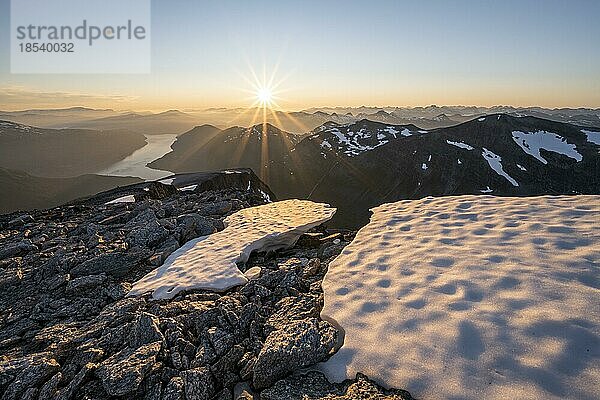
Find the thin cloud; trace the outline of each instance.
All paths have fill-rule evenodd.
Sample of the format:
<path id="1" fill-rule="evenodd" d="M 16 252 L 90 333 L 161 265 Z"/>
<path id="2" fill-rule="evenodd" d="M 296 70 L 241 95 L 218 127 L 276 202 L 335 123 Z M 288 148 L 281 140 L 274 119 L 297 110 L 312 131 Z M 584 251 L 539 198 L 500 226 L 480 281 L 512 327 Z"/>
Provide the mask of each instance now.
<path id="1" fill-rule="evenodd" d="M 134 96 L 89 94 L 72 92 L 52 91 L 40 91 L 24 87 L 12 86 L 0 88 L 0 103 L 4 108 L 13 110 L 25 108 L 44 108 L 48 107 L 53 108 L 75 106 L 85 106 L 108 107 L 116 105 L 127 105 L 139 98 Z"/>

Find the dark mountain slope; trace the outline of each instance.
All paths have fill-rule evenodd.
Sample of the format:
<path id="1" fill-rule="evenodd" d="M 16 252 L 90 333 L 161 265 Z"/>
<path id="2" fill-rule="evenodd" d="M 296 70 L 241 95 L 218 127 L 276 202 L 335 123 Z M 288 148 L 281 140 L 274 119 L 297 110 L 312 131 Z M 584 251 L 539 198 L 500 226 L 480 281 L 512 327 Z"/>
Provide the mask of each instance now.
<path id="1" fill-rule="evenodd" d="M 23 172 L 0 168 L 0 213 L 6 213 L 21 210 L 41 209 L 56 206 L 71 200 L 90 195 L 119 186 L 140 182 L 138 178 L 113 177 L 94 175 L 86 175 L 70 178 L 47 178 L 35 177 Z"/>
<path id="2" fill-rule="evenodd" d="M 386 202 L 432 196 L 486 193 L 507 196 L 523 196 L 543 194 L 600 193 L 600 158 L 596 136 L 584 133 L 592 129 L 531 117 L 517 117 L 505 114 L 493 114 L 450 127 L 424 131 L 414 125 L 397 125 L 367 120 L 343 124 L 327 122 L 296 143 L 299 138 L 268 125 L 264 134 L 260 125 L 250 128 L 232 128 L 216 133 L 213 128 L 201 127 L 184 136 L 173 152 L 152 164 L 156 168 L 181 172 L 214 170 L 239 167 L 252 168 L 271 187 L 278 198 L 307 198 L 330 203 L 339 209 L 333 222 L 345 227 L 356 227 L 368 221 L 369 208 Z M 207 141 L 206 129 L 215 136 Z"/>
<path id="3" fill-rule="evenodd" d="M 146 144 L 145 138 L 142 134 L 125 131 L 100 131 L 77 129 L 43 129 L 5 121 L 0 121 L 0 167 L 23 171 L 34 175 L 50 177 L 71 177 L 99 171 L 121 160 Z"/>
<path id="4" fill-rule="evenodd" d="M 338 208 L 337 223 L 352 227 L 367 221 L 369 208 L 385 202 L 430 196 L 489 193 L 495 195 L 510 195 L 519 196 L 545 194 L 600 193 L 600 160 L 597 144 L 589 141 L 582 129 L 574 126 L 530 117 L 518 118 L 499 114 L 480 118 L 457 126 L 399 137 L 354 155 L 352 140 L 341 140 L 345 146 L 334 148 L 322 144 L 330 141 L 332 130 L 340 131 L 340 127 L 330 126 L 302 141 L 294 150 L 295 156 L 303 161 L 300 165 L 289 159 L 285 161 L 296 181 L 287 185 L 283 182 L 269 182 L 279 197 L 298 197 L 330 202 Z M 362 131 L 364 137 L 363 126 L 358 123 L 347 128 L 355 134 L 343 136 L 347 139 Z M 382 127 L 371 125 L 369 133 L 374 134 Z M 318 147 L 325 147 L 327 151 L 314 151 Z"/>
<path id="5" fill-rule="evenodd" d="M 160 169 L 167 169 L 173 171 L 194 171 L 193 167 L 195 163 L 194 159 L 197 152 L 201 150 L 206 144 L 221 132 L 220 129 L 211 125 L 204 125 L 195 127 L 189 131 L 184 133 L 178 137 L 171 147 L 172 151 L 161 158 L 149 164 L 150 167 Z"/>
<path id="6" fill-rule="evenodd" d="M 268 176 L 272 166 L 281 163 L 285 158 L 290 156 L 290 151 L 299 140 L 298 136 L 280 130 L 269 124 L 264 124 L 248 128 L 234 127 L 216 133 L 210 126 L 200 127 L 186 133 L 181 145 L 174 145 L 174 151 L 149 165 L 154 168 L 164 169 L 176 172 L 189 172 L 219 170 L 230 168 L 252 168 L 262 180 L 269 181 Z M 206 138 L 212 136 L 207 142 Z M 197 129 L 198 131 L 192 134 Z"/>

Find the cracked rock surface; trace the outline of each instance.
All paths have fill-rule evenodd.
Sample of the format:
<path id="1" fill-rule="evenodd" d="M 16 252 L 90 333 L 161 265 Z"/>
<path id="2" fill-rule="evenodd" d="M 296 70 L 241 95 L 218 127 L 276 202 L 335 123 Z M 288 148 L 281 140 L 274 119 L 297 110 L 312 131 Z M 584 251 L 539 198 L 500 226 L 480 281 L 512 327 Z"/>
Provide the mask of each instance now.
<path id="1" fill-rule="evenodd" d="M 0 216 L 0 399 L 146 399 L 150 400 L 235 399 L 384 399 L 411 399 L 407 392 L 383 390 L 363 376 L 340 384 L 331 384 L 317 371 L 306 372 L 306 368 L 329 357 L 335 350 L 339 337 L 335 327 L 318 317 L 323 305 L 321 283 L 329 262 L 353 238 L 353 232 L 334 233 L 321 226 L 302 237 L 293 248 L 269 253 L 254 253 L 240 269 L 244 272 L 250 270 L 248 283 L 222 293 L 198 290 L 183 292 L 168 300 L 152 300 L 148 297 L 125 297 L 134 282 L 161 264 L 174 251 L 190 239 L 222 230 L 224 217 L 243 208 L 264 204 L 264 197 L 259 190 L 249 190 L 243 181 L 238 187 L 212 185 L 181 193 L 166 185 L 155 183 L 132 203 L 106 205 L 105 198 L 91 199 L 46 210 Z"/>

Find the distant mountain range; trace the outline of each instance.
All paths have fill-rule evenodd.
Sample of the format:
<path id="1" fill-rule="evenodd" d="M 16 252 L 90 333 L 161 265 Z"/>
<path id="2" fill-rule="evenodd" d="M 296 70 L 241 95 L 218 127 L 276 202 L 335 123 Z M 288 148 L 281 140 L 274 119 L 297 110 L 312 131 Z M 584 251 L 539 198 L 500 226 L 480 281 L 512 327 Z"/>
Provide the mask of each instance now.
<path id="1" fill-rule="evenodd" d="M 538 107 L 522 107 L 502 106 L 486 107 L 464 106 L 437 106 L 433 105 L 425 107 L 349 107 L 317 108 L 287 112 L 275 110 L 265 110 L 258 108 L 213 108 L 201 110 L 171 110 L 159 113 L 122 111 L 107 109 L 93 109 L 82 107 L 47 110 L 0 111 L 0 119 L 45 128 L 70 128 L 102 130 L 124 129 L 146 134 L 182 133 L 200 125 L 209 124 L 222 128 L 237 126 L 251 126 L 263 121 L 263 117 L 272 125 L 284 131 L 297 134 L 305 134 L 329 121 L 341 124 L 356 122 L 363 119 L 397 125 L 412 124 L 424 129 L 432 129 L 452 126 L 485 115 L 501 113 L 517 116 L 532 116 L 587 127 L 600 127 L 600 109 L 576 108 L 549 109 Z"/>
<path id="2" fill-rule="evenodd" d="M 311 109 L 313 121 L 325 121 L 306 134 L 290 133 L 269 123 L 223 129 L 207 124 L 194 127 L 179 135 L 170 152 L 150 164 L 151 168 L 181 173 L 250 168 L 271 188 L 278 198 L 304 198 L 331 203 L 339 209 L 334 221 L 340 226 L 356 227 L 368 221 L 368 209 L 385 202 L 429 196 L 485 193 L 508 196 L 581 193 L 600 194 L 600 128 L 558 122 L 535 117 L 501 113 L 475 117 L 460 124 L 456 108 L 429 107 L 419 111 L 428 118 L 399 124 L 394 121 L 413 121 L 413 117 L 401 110 L 376 110 L 361 108 L 343 113 L 347 109 L 336 109 L 334 113 Z M 0 120 L 0 166 L 3 177 L 0 188 L 5 194 L 12 191 L 29 194 L 8 197 L 13 205 L 26 207 L 58 204 L 58 200 L 90 194 L 123 183 L 111 178 L 88 176 L 123 159 L 146 144 L 143 134 L 129 130 L 58 129 L 41 128 Z M 98 117 L 104 126 L 117 127 L 124 120 L 155 124 L 156 132 L 166 129 L 169 119 L 192 121 L 187 114 L 175 110 L 159 114 Z M 107 113 L 111 110 L 72 109 L 72 110 L 43 110 L 47 114 Z M 453 125 L 439 128 L 424 128 L 424 120 Z M 575 114 L 563 110 L 561 115 L 575 119 Z M 464 108 L 463 112 L 480 112 L 480 108 Z M 368 115 L 370 119 L 354 120 L 360 115 Z M 45 178 L 69 178 L 61 181 L 51 181 Z M 294 115 L 297 123 L 301 114 Z M 215 113 L 227 111 L 210 110 Z"/>
<path id="3" fill-rule="evenodd" d="M 69 125 L 69 127 L 76 128 L 80 128 L 110 130 L 122 129 L 149 134 L 180 133 L 188 130 L 197 125 L 198 119 L 193 116 L 177 110 L 171 110 L 156 114 L 128 113 L 81 121 Z"/>
<path id="4" fill-rule="evenodd" d="M 322 125 L 296 143 L 292 140 L 293 136 L 268 124 L 265 135 L 261 135 L 260 125 L 248 129 L 236 128 L 230 132 L 204 127 L 180 136 L 179 140 L 186 140 L 185 145 L 176 143 L 173 152 L 152 164 L 158 168 L 179 172 L 235 167 L 252 167 L 280 198 L 296 197 L 328 202 L 338 207 L 336 222 L 343 226 L 359 226 L 368 220 L 369 208 L 385 202 L 431 196 L 486 193 L 495 195 L 516 196 L 547 194 L 600 193 L 600 129 L 593 129 L 532 117 L 518 117 L 506 114 L 493 114 L 450 127 L 426 130 L 414 125 L 396 125 L 366 120 L 343 124 L 331 122 Z"/>
<path id="5" fill-rule="evenodd" d="M 550 120 L 584 126 L 596 127 L 600 125 L 600 109 L 582 108 L 557 108 L 551 109 L 540 107 L 525 107 L 503 106 L 482 107 L 476 106 L 443 106 L 432 105 L 425 107 L 368 107 L 364 106 L 355 108 L 338 107 L 311 108 L 303 111 L 309 113 L 322 112 L 327 113 L 346 114 L 350 113 L 356 116 L 372 115 L 382 111 L 397 118 L 404 118 L 410 120 L 429 120 L 448 119 L 459 122 L 467 122 L 463 118 L 472 119 L 479 116 L 502 113 L 517 116 L 533 116 Z M 423 124 L 415 124 L 421 127 L 426 128 Z M 377 119 L 367 118 L 373 120 Z"/>

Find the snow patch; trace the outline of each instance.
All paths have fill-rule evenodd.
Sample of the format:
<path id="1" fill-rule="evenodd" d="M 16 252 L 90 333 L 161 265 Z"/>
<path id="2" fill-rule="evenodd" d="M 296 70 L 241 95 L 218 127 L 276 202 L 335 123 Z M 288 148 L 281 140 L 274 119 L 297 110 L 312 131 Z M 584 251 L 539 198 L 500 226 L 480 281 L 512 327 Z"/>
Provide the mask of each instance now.
<path id="1" fill-rule="evenodd" d="M 212 235 L 204 236 L 189 241 L 169 256 L 162 266 L 149 273 L 134 284 L 128 296 L 136 296 L 151 292 L 154 299 L 170 299 L 183 290 L 202 289 L 221 291 L 246 283 L 248 278 L 237 268 L 236 263 L 246 261 L 252 251 L 267 251 L 292 246 L 303 233 L 331 219 L 336 210 L 328 205 L 304 200 L 287 200 L 241 210 L 224 219 L 225 229 Z"/>
<path id="2" fill-rule="evenodd" d="M 271 203 L 272 201 L 269 195 L 265 192 L 260 189 L 259 188 L 259 193 L 260 191 L 261 195 L 266 202 Z"/>
<path id="3" fill-rule="evenodd" d="M 447 140 L 446 141 L 447 143 L 454 146 L 464 149 L 468 150 L 472 150 L 475 149 L 471 146 L 463 142 L 458 142 Z"/>
<path id="4" fill-rule="evenodd" d="M 351 130 L 349 126 L 339 126 L 329 128 L 325 131 L 334 136 L 321 142 L 320 147 L 326 150 L 335 149 L 348 156 L 353 157 L 372 150 L 388 143 L 392 137 L 395 139 L 398 131 L 391 126 L 385 128 L 372 131 L 364 127 L 356 131 Z M 327 154 L 321 151 L 321 155 L 326 158 Z"/>
<path id="5" fill-rule="evenodd" d="M 331 149 L 332 147 L 330 143 L 326 140 L 323 140 L 320 146 L 325 149 Z"/>
<path id="6" fill-rule="evenodd" d="M 427 170 L 428 168 L 428 167 L 426 163 L 422 163 L 421 169 L 423 170 Z"/>
<path id="7" fill-rule="evenodd" d="M 194 191 L 199 186 L 196 184 L 192 185 L 186 186 L 177 190 L 181 191 Z"/>
<path id="8" fill-rule="evenodd" d="M 517 187 L 519 186 L 518 182 L 505 172 L 501 163 L 501 158 L 500 156 L 485 148 L 482 148 L 482 155 L 486 160 L 491 168 L 499 175 L 507 179 L 513 186 Z"/>
<path id="9" fill-rule="evenodd" d="M 323 317 L 336 321 L 345 331 L 343 347 L 327 361 L 317 366 L 334 382 L 352 379 L 360 371 L 386 386 L 407 389 L 416 399 L 569 399 L 597 398 L 600 373 L 598 368 L 600 324 L 596 278 L 600 275 L 597 244 L 600 240 L 600 196 L 576 196 L 513 198 L 478 195 L 402 201 L 374 208 L 371 220 L 330 264 L 323 282 L 324 298 Z"/>
<path id="10" fill-rule="evenodd" d="M 481 117 L 483 118 L 478 118 L 478 121 L 481 122 L 485 121 L 485 117 Z"/>
<path id="11" fill-rule="evenodd" d="M 586 134 L 587 140 L 587 141 L 595 144 L 600 145 L 600 132 L 596 132 L 587 130 L 581 130 L 582 133 Z"/>
<path id="12" fill-rule="evenodd" d="M 117 204 L 122 203 L 133 203 L 135 202 L 135 198 L 134 195 L 127 195 L 115 199 L 105 203 L 105 205 Z"/>
<path id="13" fill-rule="evenodd" d="M 261 267 L 257 266 L 254 266 L 246 271 L 244 274 L 248 280 L 254 280 L 259 278 L 261 274 L 262 270 Z"/>
<path id="14" fill-rule="evenodd" d="M 480 190 L 481 193 L 489 193 L 493 192 L 492 188 L 491 190 L 489 186 L 486 186 L 486 189 Z"/>
<path id="15" fill-rule="evenodd" d="M 519 169 L 523 171 L 527 171 L 527 169 L 521 165 L 520 164 L 516 164 Z"/>
<path id="16" fill-rule="evenodd" d="M 395 129 L 391 126 L 389 126 L 385 128 L 384 131 L 390 134 L 395 138 L 398 136 L 396 136 L 399 132 L 399 131 Z"/>
<path id="17" fill-rule="evenodd" d="M 574 159 L 578 162 L 582 160 L 583 158 L 581 154 L 577 152 L 575 145 L 567 142 L 565 138 L 555 133 L 540 130 L 535 132 L 529 132 L 513 131 L 512 134 L 513 140 L 522 148 L 524 152 L 534 157 L 544 164 L 547 164 L 547 160 L 542 157 L 540 153 L 540 149 L 559 153 Z"/>
<path id="18" fill-rule="evenodd" d="M 175 178 L 166 178 L 168 179 L 163 179 L 158 181 L 159 183 L 167 185 L 171 185 L 173 183 L 174 179 Z"/>

